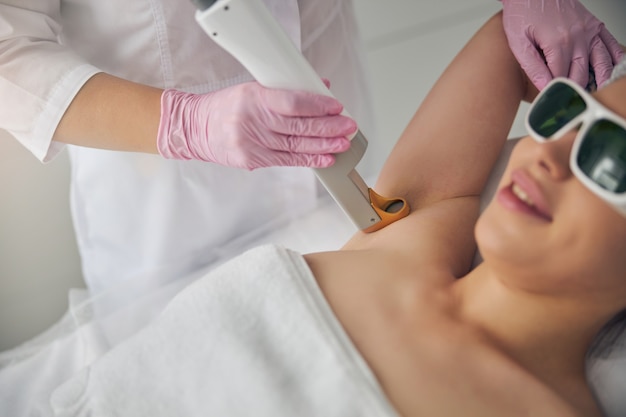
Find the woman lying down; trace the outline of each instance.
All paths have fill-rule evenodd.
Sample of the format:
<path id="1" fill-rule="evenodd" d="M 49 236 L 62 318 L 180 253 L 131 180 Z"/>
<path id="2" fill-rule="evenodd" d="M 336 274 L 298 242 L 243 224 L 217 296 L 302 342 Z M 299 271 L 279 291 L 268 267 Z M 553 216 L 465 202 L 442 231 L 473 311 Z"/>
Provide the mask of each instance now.
<path id="1" fill-rule="evenodd" d="M 480 192 L 503 145 L 521 100 L 531 100 L 536 95 L 508 48 L 499 14 L 488 21 L 451 63 L 410 122 L 381 173 L 375 188 L 380 194 L 405 197 L 413 210 L 408 217 L 372 234 L 357 233 L 340 251 L 301 255 L 280 247 L 264 246 L 242 255 L 184 289 L 150 326 L 118 346 L 53 392 L 50 405 L 58 416 L 454 416 L 602 416 L 604 411 L 586 380 L 585 355 L 605 325 L 626 307 L 626 199 L 622 194 L 626 185 L 626 77 L 616 81 L 591 96 L 565 80 L 545 89 L 530 110 L 530 136 L 521 140 L 514 150 L 493 201 L 478 219 Z M 476 242 L 485 261 L 470 272 Z"/>

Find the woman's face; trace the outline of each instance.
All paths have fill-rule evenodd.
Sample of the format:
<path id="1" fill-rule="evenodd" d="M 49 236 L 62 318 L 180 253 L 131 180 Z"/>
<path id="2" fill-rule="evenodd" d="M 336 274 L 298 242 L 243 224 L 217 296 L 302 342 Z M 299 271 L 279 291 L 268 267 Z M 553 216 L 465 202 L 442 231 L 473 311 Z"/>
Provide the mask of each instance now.
<path id="1" fill-rule="evenodd" d="M 505 268 L 512 268 L 516 275 L 524 277 L 523 284 L 547 291 L 584 291 L 588 293 L 595 291 L 620 292 L 626 296 L 626 218 L 586 188 L 572 173 L 569 166 L 569 158 L 576 131 L 571 131 L 559 140 L 543 143 L 539 143 L 529 137 L 522 139 L 514 149 L 496 194 L 476 225 L 476 237 L 483 259 Z M 619 88 L 606 87 L 595 95 L 599 102 L 626 118 L 626 80 L 622 81 Z"/>

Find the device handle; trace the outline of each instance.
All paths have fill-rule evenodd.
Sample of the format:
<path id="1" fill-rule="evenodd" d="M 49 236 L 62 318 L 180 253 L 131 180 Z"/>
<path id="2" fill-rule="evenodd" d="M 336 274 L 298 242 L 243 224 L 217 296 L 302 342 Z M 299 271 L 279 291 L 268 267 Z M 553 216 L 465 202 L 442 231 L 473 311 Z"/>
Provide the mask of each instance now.
<path id="1" fill-rule="evenodd" d="M 201 7 L 196 12 L 195 18 L 208 36 L 237 59 L 261 85 L 271 88 L 307 91 L 333 97 L 332 93 L 274 18 L 261 0 L 194 0 Z M 337 154 L 334 165 L 328 168 L 314 169 L 315 174 L 353 223 L 361 230 L 368 229 L 382 220 L 371 205 L 369 198 L 369 187 L 355 169 L 367 149 L 367 140 L 359 130 L 351 139 L 351 146 L 347 151 Z"/>

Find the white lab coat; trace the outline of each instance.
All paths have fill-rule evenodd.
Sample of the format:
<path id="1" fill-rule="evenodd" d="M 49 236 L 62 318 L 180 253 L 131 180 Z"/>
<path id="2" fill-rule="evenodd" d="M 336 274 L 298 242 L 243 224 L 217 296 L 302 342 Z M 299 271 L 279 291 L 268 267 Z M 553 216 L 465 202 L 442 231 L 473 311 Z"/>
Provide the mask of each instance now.
<path id="1" fill-rule="evenodd" d="M 172 161 L 153 155 L 107 151 L 68 146 L 72 165 L 71 206 L 85 280 L 92 292 L 98 292 L 132 280 L 142 280 L 156 286 L 188 274 L 240 251 L 261 234 L 314 207 L 319 193 L 317 182 L 311 170 L 303 168 L 270 168 L 249 172 L 196 161 Z M 130 80 L 162 88 L 174 88 L 198 94 L 252 79 L 242 66 L 208 38 L 194 20 L 195 8 L 190 0 L 6 0 L 0 2 L 0 127 L 5 129 L 42 161 L 51 160 L 64 146 L 51 140 L 59 120 L 81 86 L 99 70 Z M 321 76 L 331 80 L 331 88 L 367 134 L 372 117 L 360 50 L 355 45 L 357 30 L 350 0 L 264 0 Z"/>

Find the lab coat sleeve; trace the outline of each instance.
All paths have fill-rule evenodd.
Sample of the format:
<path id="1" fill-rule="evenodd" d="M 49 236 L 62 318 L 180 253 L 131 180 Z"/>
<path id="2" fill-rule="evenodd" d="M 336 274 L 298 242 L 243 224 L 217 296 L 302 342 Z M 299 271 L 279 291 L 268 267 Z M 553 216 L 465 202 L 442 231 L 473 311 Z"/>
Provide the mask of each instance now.
<path id="1" fill-rule="evenodd" d="M 63 145 L 52 140 L 56 128 L 65 111 L 84 83 L 99 70 L 82 59 L 68 48 L 60 44 L 61 27 L 60 20 L 60 0 L 10 0 L 0 2 L 0 128 L 10 133 L 41 161 L 46 162 L 50 160 L 62 149 Z"/>

